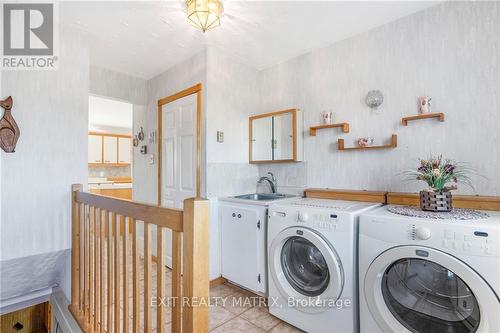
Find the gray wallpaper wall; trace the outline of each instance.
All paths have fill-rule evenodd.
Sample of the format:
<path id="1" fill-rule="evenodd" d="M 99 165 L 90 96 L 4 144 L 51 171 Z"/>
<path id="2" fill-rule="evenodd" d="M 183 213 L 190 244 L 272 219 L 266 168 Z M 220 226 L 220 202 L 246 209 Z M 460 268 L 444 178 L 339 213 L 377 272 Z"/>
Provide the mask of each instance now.
<path id="1" fill-rule="evenodd" d="M 266 165 L 258 167 L 261 175 L 270 170 L 275 171 L 281 184 L 287 187 L 320 187 L 401 191 L 417 191 L 423 187 L 419 183 L 406 183 L 400 171 L 417 166 L 418 158 L 434 153 L 465 162 L 483 176 L 472 176 L 475 190 L 460 186 L 458 193 L 477 193 L 487 195 L 500 195 L 500 189 L 500 63 L 500 2 L 446 2 L 439 5 L 322 49 L 316 50 L 260 72 L 260 108 L 262 112 L 297 107 L 303 110 L 306 131 L 304 135 L 305 163 L 274 166 Z M 398 149 L 367 151 L 337 151 L 337 138 L 344 138 L 347 145 L 354 145 L 357 137 L 372 136 L 381 144 L 389 139 L 392 133 L 398 135 Z M 446 113 L 446 121 L 442 123 L 432 120 L 413 122 L 407 127 L 400 126 L 401 116 L 417 114 L 417 98 L 420 94 L 432 97 L 434 111 Z M 318 131 L 317 137 L 310 137 L 307 132 L 308 126 L 319 123 L 321 111 L 332 110 L 335 114 L 334 120 L 351 123 L 351 132 L 344 135 L 337 130 Z M 365 94 L 371 89 L 380 89 L 385 97 L 380 114 L 374 114 L 364 103 Z"/>
<path id="2" fill-rule="evenodd" d="M 58 70 L 52 71 L 2 71 L 2 95 L 12 95 L 14 100 L 13 115 L 21 130 L 21 135 L 15 153 L 7 154 L 1 151 L 2 169 L 1 177 L 2 187 L 2 219 L 0 237 L 0 257 L 4 260 L 70 248 L 71 194 L 71 183 L 87 184 L 87 146 L 89 67 L 88 47 L 80 34 L 69 28 L 60 29 L 60 60 Z"/>
<path id="3" fill-rule="evenodd" d="M 80 33 L 66 27 L 60 30 L 60 49 L 58 70 L 52 71 L 5 71 L 1 73 L 2 95 L 12 95 L 14 100 L 13 114 L 21 130 L 21 134 L 15 153 L 7 154 L 1 151 L 0 156 L 2 166 L 0 175 L 2 192 L 1 202 L 0 251 L 1 291 L 0 298 L 24 295 L 27 301 L 31 292 L 59 284 L 69 300 L 70 296 L 69 278 L 60 271 L 69 266 L 71 241 L 71 183 L 87 184 L 87 148 L 89 65 L 88 46 Z"/>
<path id="4" fill-rule="evenodd" d="M 248 115 L 258 112 L 258 98 L 259 92 L 258 79 L 259 71 L 244 65 L 214 48 L 207 48 L 207 128 L 206 142 L 207 150 L 207 197 L 219 197 L 254 192 L 258 175 L 258 166 L 248 164 Z M 222 131 L 224 135 L 224 143 L 217 142 L 217 131 Z"/>

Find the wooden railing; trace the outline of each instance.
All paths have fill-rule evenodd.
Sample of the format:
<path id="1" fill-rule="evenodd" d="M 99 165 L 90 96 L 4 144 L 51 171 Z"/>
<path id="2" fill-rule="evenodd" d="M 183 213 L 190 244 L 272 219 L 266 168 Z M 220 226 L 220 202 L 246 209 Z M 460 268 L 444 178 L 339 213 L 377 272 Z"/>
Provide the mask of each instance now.
<path id="1" fill-rule="evenodd" d="M 157 333 L 166 332 L 166 311 L 171 317 L 171 332 L 208 332 L 208 307 L 209 285 L 208 259 L 209 205 L 207 200 L 191 198 L 184 201 L 184 210 L 169 209 L 82 192 L 82 185 L 73 185 L 72 192 L 72 296 L 70 310 L 84 332 L 106 332 L 110 333 L 127 332 L 152 332 L 155 325 Z M 164 248 L 166 228 L 172 230 L 172 267 L 167 277 Z M 152 226 L 156 226 L 156 257 L 153 256 Z M 171 290 L 167 297 L 166 280 L 171 278 Z M 156 265 L 156 289 L 153 282 Z M 139 235 L 143 229 L 143 243 Z M 156 312 L 156 322 L 151 320 Z"/>

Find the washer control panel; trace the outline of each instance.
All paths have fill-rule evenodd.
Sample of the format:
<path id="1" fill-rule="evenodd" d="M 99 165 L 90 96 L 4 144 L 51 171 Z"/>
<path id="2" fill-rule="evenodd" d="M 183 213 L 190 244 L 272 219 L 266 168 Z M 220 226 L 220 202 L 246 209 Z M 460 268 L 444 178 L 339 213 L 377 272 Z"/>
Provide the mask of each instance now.
<path id="1" fill-rule="evenodd" d="M 337 231 L 340 227 L 340 221 L 337 214 L 333 213 L 321 213 L 313 212 L 305 210 L 300 210 L 296 212 L 296 221 L 298 225 L 307 224 L 318 230 Z"/>

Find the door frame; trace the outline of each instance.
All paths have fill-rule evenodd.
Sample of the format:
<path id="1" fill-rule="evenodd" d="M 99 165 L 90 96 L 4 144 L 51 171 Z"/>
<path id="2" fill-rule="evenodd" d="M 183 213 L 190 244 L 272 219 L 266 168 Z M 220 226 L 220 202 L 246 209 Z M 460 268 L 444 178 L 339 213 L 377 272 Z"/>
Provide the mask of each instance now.
<path id="1" fill-rule="evenodd" d="M 158 162 L 157 172 L 158 186 L 158 191 L 157 202 L 159 206 L 161 206 L 162 200 L 162 142 L 163 138 L 162 127 L 162 107 L 167 104 L 187 96 L 195 94 L 197 95 L 197 108 L 196 143 L 196 164 L 195 189 L 197 198 L 201 198 L 201 140 L 202 118 L 202 83 L 197 83 L 196 85 L 192 86 L 167 97 L 158 100 L 157 107 L 158 133 L 158 142 L 157 146 Z"/>

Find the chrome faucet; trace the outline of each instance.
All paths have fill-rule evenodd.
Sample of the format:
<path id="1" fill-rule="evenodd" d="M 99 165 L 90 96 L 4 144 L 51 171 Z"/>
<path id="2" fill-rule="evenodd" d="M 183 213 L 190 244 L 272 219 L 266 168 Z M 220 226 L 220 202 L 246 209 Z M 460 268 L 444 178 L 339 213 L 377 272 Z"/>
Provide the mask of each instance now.
<path id="1" fill-rule="evenodd" d="M 260 184 L 265 181 L 267 181 L 269 184 L 271 188 L 272 193 L 276 193 L 277 187 L 277 180 L 273 173 L 272 172 L 268 172 L 269 177 L 267 176 L 261 177 L 258 182 L 258 184 Z"/>

